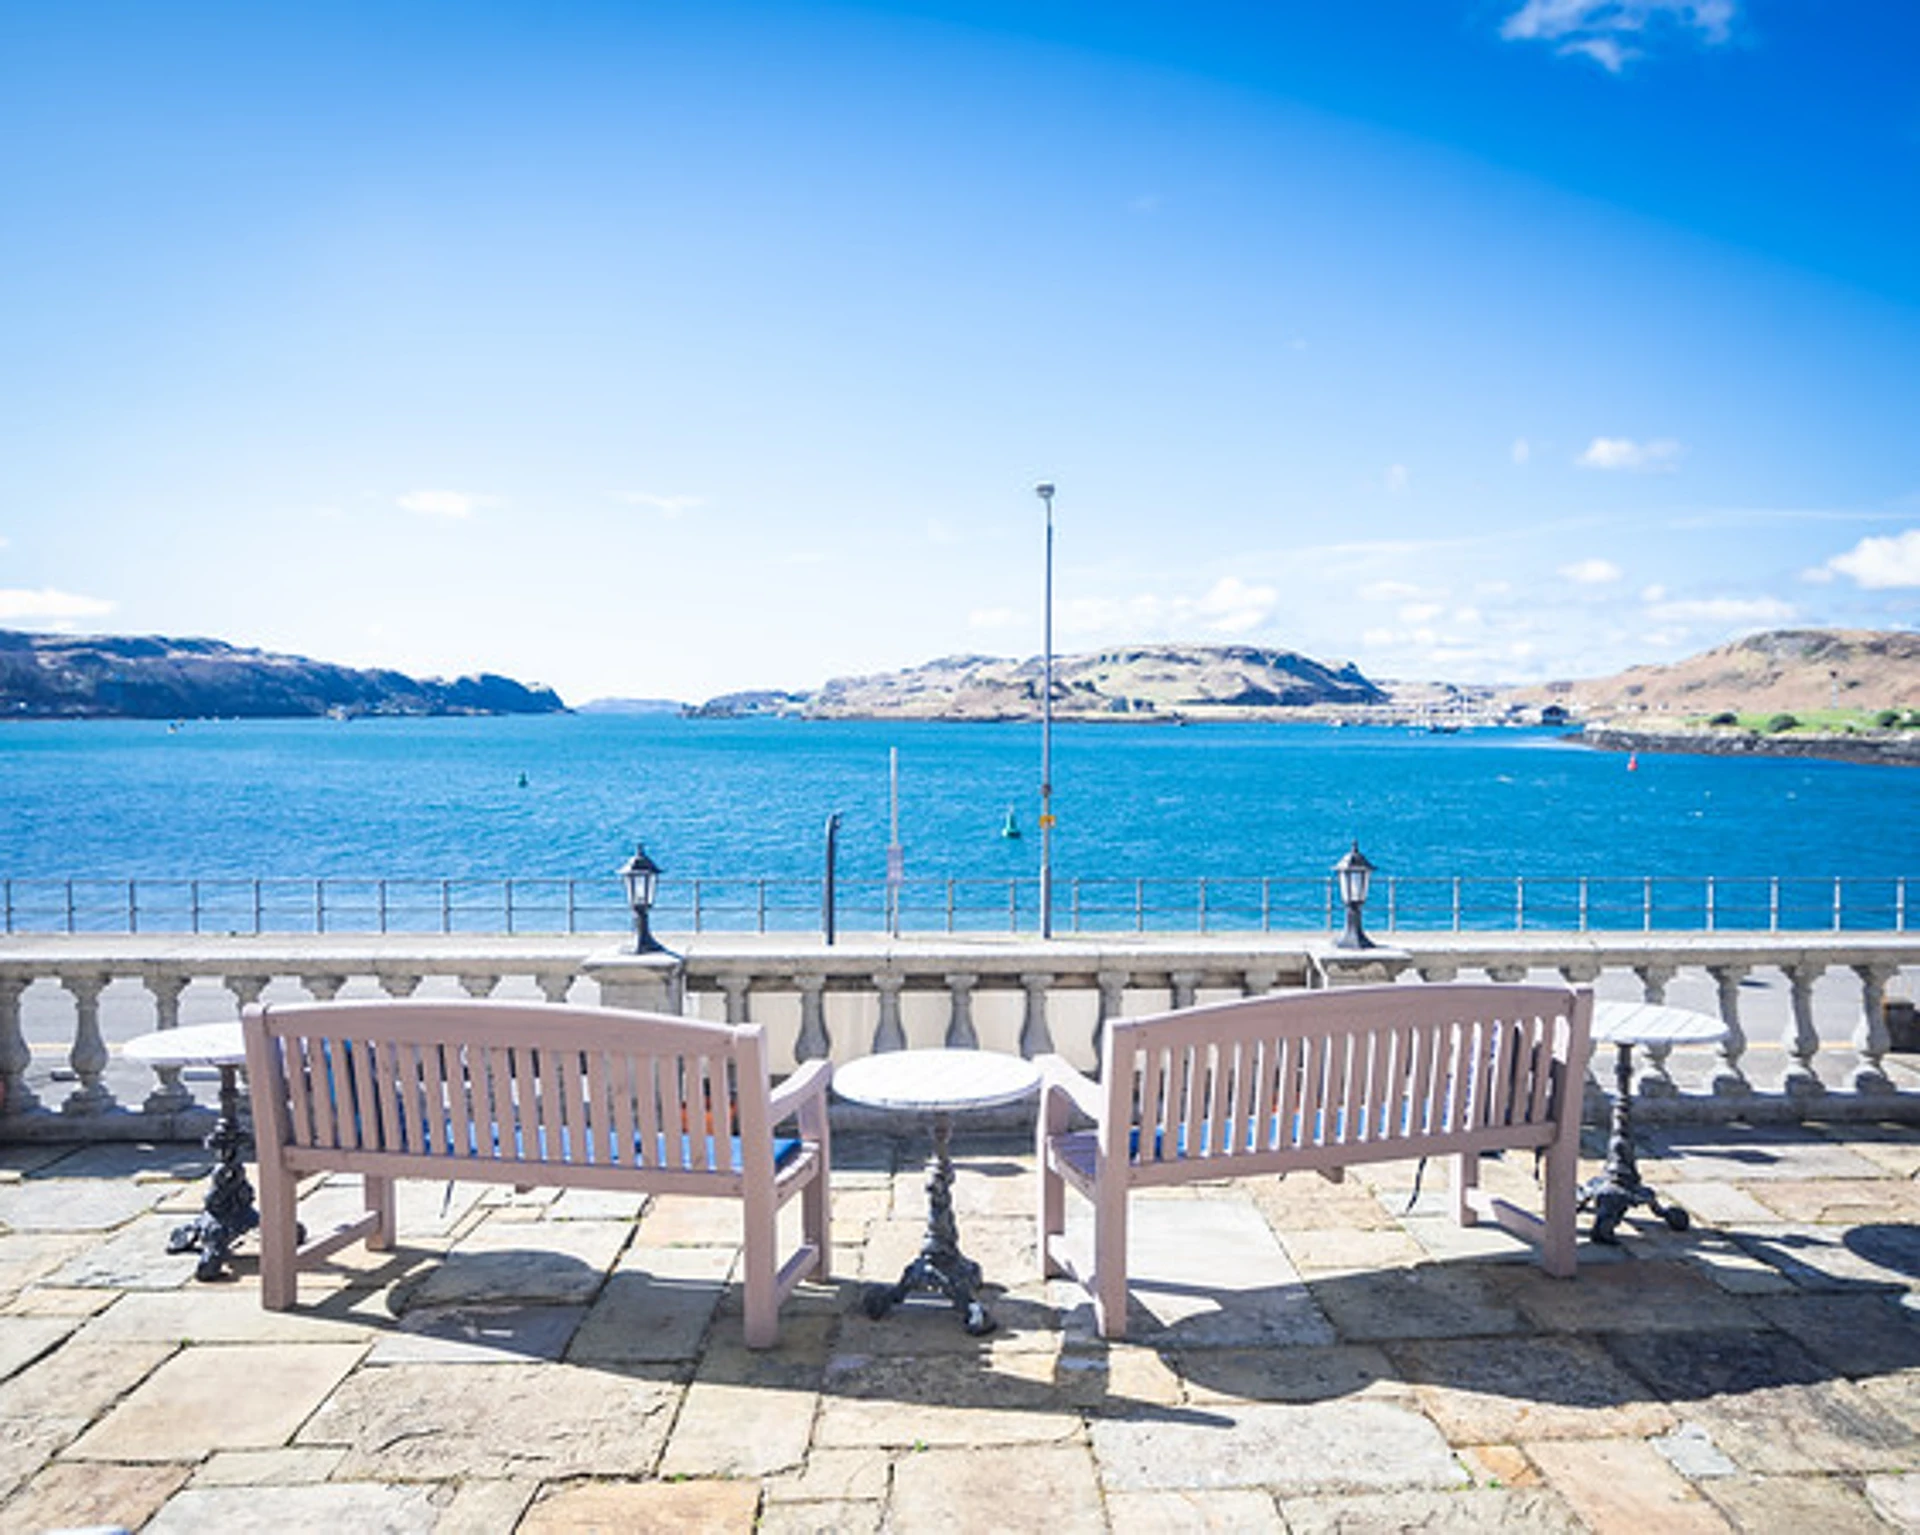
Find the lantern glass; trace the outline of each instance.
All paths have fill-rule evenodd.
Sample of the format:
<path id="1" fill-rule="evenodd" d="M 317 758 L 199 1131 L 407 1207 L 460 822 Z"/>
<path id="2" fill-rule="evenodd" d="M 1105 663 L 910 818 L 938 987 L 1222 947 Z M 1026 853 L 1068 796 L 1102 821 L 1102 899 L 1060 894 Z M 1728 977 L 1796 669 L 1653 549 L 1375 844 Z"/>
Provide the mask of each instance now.
<path id="1" fill-rule="evenodd" d="M 1339 880 L 1342 901 L 1349 905 L 1363 904 L 1367 898 L 1373 866 L 1359 850 L 1356 842 L 1334 867 Z"/>
<path id="2" fill-rule="evenodd" d="M 630 907 L 638 914 L 650 908 L 654 901 L 660 869 L 646 853 L 643 846 L 637 846 L 635 854 L 620 870 Z"/>

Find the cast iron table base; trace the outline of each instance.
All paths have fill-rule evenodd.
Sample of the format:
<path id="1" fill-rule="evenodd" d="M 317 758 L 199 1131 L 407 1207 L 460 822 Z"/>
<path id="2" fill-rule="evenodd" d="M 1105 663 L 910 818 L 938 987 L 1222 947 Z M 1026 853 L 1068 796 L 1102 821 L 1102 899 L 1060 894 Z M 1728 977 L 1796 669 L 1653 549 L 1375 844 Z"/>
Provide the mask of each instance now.
<path id="1" fill-rule="evenodd" d="M 1592 1239 L 1601 1244 L 1617 1245 L 1616 1227 L 1635 1205 L 1645 1205 L 1675 1232 L 1687 1231 L 1691 1222 L 1687 1211 L 1677 1205 L 1663 1204 L 1641 1178 L 1637 1165 L 1631 1121 L 1632 1079 L 1632 1044 L 1618 1043 L 1614 1093 L 1606 1164 L 1600 1174 L 1589 1180 L 1580 1192 L 1579 1209 L 1593 1211 Z"/>
<path id="2" fill-rule="evenodd" d="M 203 1144 L 217 1156 L 201 1214 L 172 1230 L 168 1244 L 169 1253 L 199 1252 L 195 1278 L 206 1282 L 232 1277 L 228 1265 L 232 1247 L 239 1238 L 259 1226 L 259 1217 L 241 1156 L 245 1140 L 239 1117 L 237 1066 L 222 1063 L 220 1070 L 219 1112 L 214 1126 Z"/>
<path id="3" fill-rule="evenodd" d="M 951 1196 L 953 1172 L 949 1151 L 951 1115 L 941 1110 L 933 1118 L 933 1151 L 927 1166 L 928 1223 L 920 1252 L 905 1268 L 899 1281 L 893 1285 L 875 1284 L 867 1289 L 863 1305 L 868 1317 L 879 1319 L 911 1294 L 921 1292 L 944 1294 L 963 1315 L 965 1331 L 974 1336 L 990 1333 L 997 1325 L 977 1296 L 983 1279 L 980 1266 L 960 1252 Z"/>

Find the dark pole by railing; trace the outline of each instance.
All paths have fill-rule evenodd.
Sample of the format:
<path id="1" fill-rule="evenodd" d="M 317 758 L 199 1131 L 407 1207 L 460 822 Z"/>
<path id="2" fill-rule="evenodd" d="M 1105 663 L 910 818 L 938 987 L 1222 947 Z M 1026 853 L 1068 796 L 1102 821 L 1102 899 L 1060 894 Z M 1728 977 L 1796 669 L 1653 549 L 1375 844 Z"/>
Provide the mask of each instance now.
<path id="1" fill-rule="evenodd" d="M 822 901 L 822 925 L 824 942 L 831 946 L 835 940 L 836 900 L 835 887 L 836 877 L 837 835 L 842 820 L 839 812 L 831 812 L 827 818 L 825 828 L 825 862 Z"/>

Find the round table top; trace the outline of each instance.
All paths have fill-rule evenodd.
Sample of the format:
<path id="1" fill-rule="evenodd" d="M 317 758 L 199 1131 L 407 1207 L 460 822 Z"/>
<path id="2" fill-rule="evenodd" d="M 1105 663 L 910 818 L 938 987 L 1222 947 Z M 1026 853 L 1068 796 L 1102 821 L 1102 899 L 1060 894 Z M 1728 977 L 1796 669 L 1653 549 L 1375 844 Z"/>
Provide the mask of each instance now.
<path id="1" fill-rule="evenodd" d="M 832 1089 L 845 1099 L 876 1108 L 906 1110 L 947 1111 L 993 1107 L 1018 1101 L 1036 1091 L 1040 1074 L 1033 1062 L 1004 1053 L 973 1049 L 916 1049 L 863 1056 L 834 1069 Z"/>
<path id="2" fill-rule="evenodd" d="M 122 1048 L 127 1057 L 152 1066 L 229 1065 L 243 1064 L 245 1057 L 242 1029 L 238 1021 L 179 1027 L 152 1032 L 127 1041 Z"/>
<path id="3" fill-rule="evenodd" d="M 1630 1045 L 1673 1045 L 1711 1043 L 1724 1039 L 1728 1026 L 1718 1018 L 1683 1008 L 1642 1002 L 1595 1001 L 1591 1036 L 1596 1042 Z"/>

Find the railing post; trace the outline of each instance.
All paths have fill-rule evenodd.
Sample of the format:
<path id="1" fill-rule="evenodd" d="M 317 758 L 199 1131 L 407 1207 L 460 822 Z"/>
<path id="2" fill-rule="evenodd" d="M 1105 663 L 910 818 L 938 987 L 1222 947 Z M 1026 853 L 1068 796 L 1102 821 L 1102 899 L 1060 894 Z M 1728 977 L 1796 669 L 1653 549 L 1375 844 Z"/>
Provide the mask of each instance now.
<path id="1" fill-rule="evenodd" d="M 1768 932 L 1773 933 L 1779 932 L 1779 892 L 1780 882 L 1778 874 L 1769 879 L 1769 921 Z"/>
<path id="2" fill-rule="evenodd" d="M 1833 883 L 1832 918 L 1832 930 L 1838 932 L 1842 930 L 1842 876 L 1835 875 Z"/>
<path id="3" fill-rule="evenodd" d="M 65 921 L 66 931 L 70 934 L 75 931 L 75 910 L 73 882 L 70 878 L 65 881 Z"/>
<path id="4" fill-rule="evenodd" d="M 946 931 L 951 934 L 955 929 L 955 907 L 956 881 L 950 876 L 946 882 Z"/>
<path id="5" fill-rule="evenodd" d="M 451 933 L 451 894 L 450 881 L 443 878 L 440 882 L 441 906 L 441 930 L 443 934 Z"/>
<path id="6" fill-rule="evenodd" d="M 254 935 L 259 936 L 262 930 L 263 914 L 261 883 L 257 877 L 251 880 L 252 928 Z"/>
<path id="7" fill-rule="evenodd" d="M 514 880 L 510 877 L 504 880 L 503 887 L 504 921 L 507 934 L 511 937 L 515 930 L 514 887 Z"/>
<path id="8" fill-rule="evenodd" d="M 1207 931 L 1208 903 L 1208 881 L 1205 875 L 1198 879 L 1197 900 L 1198 933 L 1204 936 Z"/>
<path id="9" fill-rule="evenodd" d="M 1144 911 L 1145 907 L 1144 892 L 1144 886 L 1145 882 L 1143 878 L 1135 878 L 1135 926 L 1136 932 L 1144 932 Z"/>
<path id="10" fill-rule="evenodd" d="M 1461 932 L 1462 916 L 1462 885 L 1461 876 L 1454 875 L 1451 882 L 1452 887 L 1451 894 L 1452 914 L 1451 929 L 1456 933 Z"/>
<path id="11" fill-rule="evenodd" d="M 1515 881 L 1515 931 L 1525 931 L 1525 876 L 1516 874 Z"/>
<path id="12" fill-rule="evenodd" d="M 1651 876 L 1643 876 L 1643 931 L 1651 932 L 1653 924 L 1653 882 Z"/>
<path id="13" fill-rule="evenodd" d="M 1577 930 L 1583 933 L 1588 932 L 1589 916 L 1589 881 L 1587 876 L 1581 875 L 1578 881 L 1578 921 Z"/>
<path id="14" fill-rule="evenodd" d="M 11 935 L 13 929 L 13 899 L 12 895 L 13 881 L 9 876 L 4 882 L 5 931 Z"/>
<path id="15" fill-rule="evenodd" d="M 1271 932 L 1271 877 L 1261 877 L 1261 929 L 1263 933 Z"/>
<path id="16" fill-rule="evenodd" d="M 577 900 L 576 881 L 570 877 L 564 881 L 565 893 L 565 931 L 570 935 L 577 931 Z"/>
<path id="17" fill-rule="evenodd" d="M 200 908 L 199 885 L 198 878 L 189 881 L 191 925 L 191 932 L 198 936 L 200 929 Z"/>
<path id="18" fill-rule="evenodd" d="M 325 922 L 324 878 L 316 878 L 314 882 L 314 917 L 316 934 L 322 934 L 326 931 Z"/>
<path id="19" fill-rule="evenodd" d="M 756 880 L 756 931 L 763 934 L 766 932 L 767 902 L 766 879 L 762 877 Z"/>
<path id="20" fill-rule="evenodd" d="M 1715 931 L 1716 923 L 1715 896 L 1715 879 L 1713 875 L 1707 875 L 1705 879 L 1705 930 L 1710 933 Z"/>
<path id="21" fill-rule="evenodd" d="M 1018 880 L 1008 879 L 1008 929 L 1010 933 L 1018 933 Z"/>
<path id="22" fill-rule="evenodd" d="M 137 933 L 138 928 L 136 880 L 128 879 L 127 884 L 127 930 L 129 934 Z"/>
<path id="23" fill-rule="evenodd" d="M 1071 879 L 1070 886 L 1071 918 L 1071 930 L 1077 934 L 1081 929 L 1081 884 L 1080 877 L 1076 875 Z"/>
<path id="24" fill-rule="evenodd" d="M 1906 876 L 1897 876 L 1895 898 L 1895 931 L 1900 932 L 1906 931 L 1906 893 L 1907 885 Z"/>

